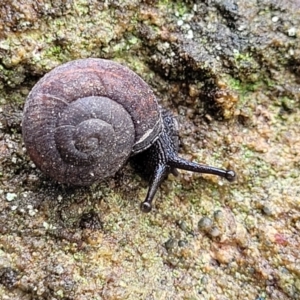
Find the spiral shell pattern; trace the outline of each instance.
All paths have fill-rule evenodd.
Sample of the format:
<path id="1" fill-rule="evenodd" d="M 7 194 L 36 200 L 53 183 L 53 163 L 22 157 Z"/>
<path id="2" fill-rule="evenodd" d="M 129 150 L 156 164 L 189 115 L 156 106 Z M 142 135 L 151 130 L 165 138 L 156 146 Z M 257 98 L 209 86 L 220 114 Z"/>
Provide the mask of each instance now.
<path id="1" fill-rule="evenodd" d="M 114 175 L 122 166 L 130 155 L 140 152 L 151 146 L 160 134 L 162 125 L 160 111 L 155 96 L 147 84 L 136 74 L 129 69 L 117 63 L 107 60 L 91 58 L 72 61 L 57 67 L 40 79 L 29 94 L 25 104 L 22 127 L 24 142 L 29 155 L 35 164 L 47 175 L 59 182 L 75 185 L 89 185 L 106 177 Z"/>

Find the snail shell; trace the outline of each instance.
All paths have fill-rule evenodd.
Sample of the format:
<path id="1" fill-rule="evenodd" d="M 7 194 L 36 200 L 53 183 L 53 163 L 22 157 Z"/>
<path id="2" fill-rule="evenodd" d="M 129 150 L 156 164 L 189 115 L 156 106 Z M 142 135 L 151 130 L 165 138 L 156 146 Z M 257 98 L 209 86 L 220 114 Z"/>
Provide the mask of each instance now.
<path id="1" fill-rule="evenodd" d="M 28 96 L 25 104 L 22 128 L 24 141 L 29 155 L 36 165 L 47 175 L 59 182 L 75 185 L 89 185 L 94 182 L 113 175 L 125 163 L 129 156 L 149 148 L 160 135 L 162 126 L 160 110 L 155 96 L 147 84 L 136 74 L 129 69 L 117 63 L 108 60 L 89 58 L 69 62 L 55 68 L 38 81 Z"/>

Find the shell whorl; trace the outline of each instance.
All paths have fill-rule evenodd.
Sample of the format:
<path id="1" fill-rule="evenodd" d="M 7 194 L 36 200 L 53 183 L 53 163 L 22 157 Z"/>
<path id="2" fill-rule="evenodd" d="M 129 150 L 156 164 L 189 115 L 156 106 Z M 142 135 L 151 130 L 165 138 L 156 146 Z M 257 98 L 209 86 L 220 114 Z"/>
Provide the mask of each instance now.
<path id="1" fill-rule="evenodd" d="M 49 176 L 60 182 L 76 185 L 88 185 L 96 181 L 112 175 L 123 165 L 130 155 L 140 152 L 147 148 L 154 142 L 161 132 L 161 116 L 155 96 L 146 83 L 137 75 L 126 67 L 108 60 L 98 59 L 81 59 L 64 64 L 54 69 L 44 76 L 33 88 L 26 101 L 22 126 L 24 141 L 28 152 L 31 158 L 40 169 Z"/>

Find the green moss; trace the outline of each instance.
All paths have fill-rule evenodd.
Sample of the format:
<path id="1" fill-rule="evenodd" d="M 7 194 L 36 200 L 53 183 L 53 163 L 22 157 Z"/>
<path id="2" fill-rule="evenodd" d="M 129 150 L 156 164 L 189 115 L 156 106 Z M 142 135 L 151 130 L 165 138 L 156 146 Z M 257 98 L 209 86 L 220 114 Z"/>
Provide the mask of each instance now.
<path id="1" fill-rule="evenodd" d="M 237 51 L 236 50 L 234 54 L 234 58 L 237 64 L 238 63 L 252 63 L 254 60 L 252 56 L 249 52 L 243 53 L 241 53 Z"/>
<path id="2" fill-rule="evenodd" d="M 62 48 L 59 46 L 53 46 L 49 48 L 48 48 L 46 52 L 45 53 L 45 57 L 52 58 L 59 58 L 61 56 L 62 52 Z"/>
<path id="3" fill-rule="evenodd" d="M 162 10 L 163 9 L 165 9 L 167 7 L 171 8 L 173 3 L 173 1 L 171 0 L 159 0 L 157 4 L 157 7 Z"/>
<path id="4" fill-rule="evenodd" d="M 174 9 L 177 16 L 178 15 L 180 17 L 184 16 L 189 10 L 189 8 L 186 3 L 182 1 L 178 1 L 175 5 Z"/>
<path id="5" fill-rule="evenodd" d="M 88 14 L 90 10 L 89 5 L 86 0 L 78 1 L 78 0 L 74 2 L 74 9 L 79 16 L 83 16 Z"/>
<path id="6" fill-rule="evenodd" d="M 4 66 L 0 64 L 0 73 L 2 78 L 1 78 L 8 86 L 12 86 L 13 84 L 13 77 L 16 76 L 16 73 L 14 69 L 8 69 L 4 67 Z"/>
<path id="7" fill-rule="evenodd" d="M 181 17 L 183 16 L 190 11 L 190 8 L 188 4 L 182 1 L 163 0 L 159 0 L 157 4 L 158 8 L 161 10 L 173 11 L 176 16 L 177 17 Z"/>
<path id="8" fill-rule="evenodd" d="M 246 82 L 241 81 L 240 79 L 234 78 L 230 76 L 226 76 L 224 77 L 223 77 L 229 88 L 238 93 L 239 99 L 237 106 L 241 106 L 247 103 L 249 104 L 256 100 L 251 96 L 251 94 L 264 90 L 271 90 L 273 87 L 274 83 L 271 79 L 261 78 L 257 78 L 257 80 L 253 82 L 246 81 Z"/>
<path id="9" fill-rule="evenodd" d="M 295 107 L 296 108 L 295 104 L 296 106 L 296 102 L 295 100 L 290 98 L 286 96 L 284 97 L 279 97 L 278 100 L 281 104 L 281 105 L 285 111 L 290 112 L 294 111 Z"/>

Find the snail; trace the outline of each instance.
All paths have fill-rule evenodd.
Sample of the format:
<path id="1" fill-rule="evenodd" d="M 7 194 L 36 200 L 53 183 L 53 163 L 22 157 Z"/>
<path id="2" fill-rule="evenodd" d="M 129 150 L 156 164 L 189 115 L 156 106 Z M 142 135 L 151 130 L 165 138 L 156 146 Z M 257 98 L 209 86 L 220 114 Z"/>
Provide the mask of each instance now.
<path id="1" fill-rule="evenodd" d="M 146 198 L 141 204 L 142 211 L 149 212 L 152 208 L 152 201 L 159 186 L 169 173 L 177 174 L 177 168 L 202 173 L 216 174 L 232 182 L 236 177 L 234 171 L 221 169 L 188 161 L 178 156 L 178 135 L 177 122 L 170 112 L 160 107 L 154 94 L 148 85 L 136 74 L 127 67 L 109 60 L 93 58 L 70 61 L 55 68 L 38 81 L 29 94 L 25 102 L 22 126 L 23 138 L 28 154 L 37 167 L 48 176 L 58 182 L 78 186 L 85 186 L 113 175 L 122 167 L 129 158 L 133 157 L 133 164 L 137 165 L 149 174 L 150 185 Z"/>

